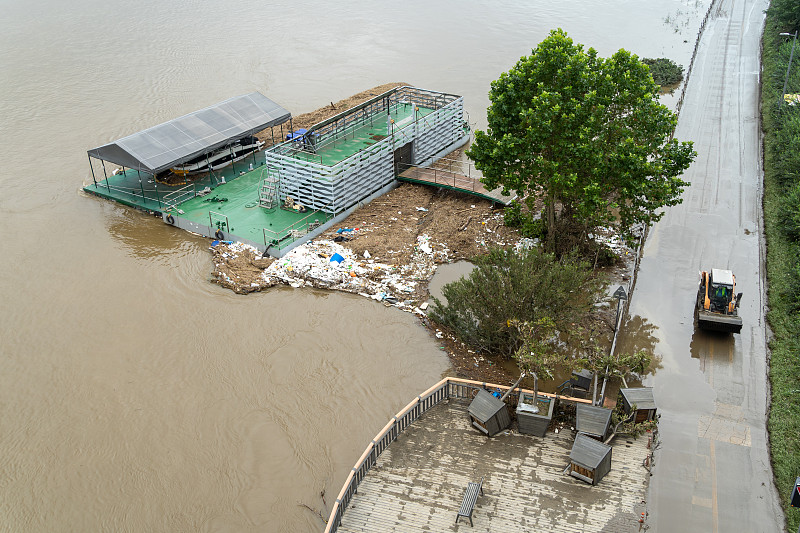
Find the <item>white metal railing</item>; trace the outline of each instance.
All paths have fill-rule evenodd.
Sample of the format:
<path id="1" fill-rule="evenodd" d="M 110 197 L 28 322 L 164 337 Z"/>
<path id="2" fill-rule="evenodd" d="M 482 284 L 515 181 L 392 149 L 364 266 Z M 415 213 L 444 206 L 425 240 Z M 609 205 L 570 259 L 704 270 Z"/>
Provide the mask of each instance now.
<path id="1" fill-rule="evenodd" d="M 210 231 L 217 235 L 213 228 L 215 227 L 214 220 L 216 218 L 218 222 L 216 226 L 218 230 L 231 233 L 230 225 L 228 217 L 223 213 L 209 211 L 209 223 Z"/>
<path id="2" fill-rule="evenodd" d="M 191 183 L 181 188 L 166 194 L 164 196 L 161 200 L 168 209 L 175 208 L 178 204 L 183 202 L 196 196 L 196 183 Z"/>
<path id="3" fill-rule="evenodd" d="M 284 245 L 280 244 L 286 239 L 291 237 L 291 243 L 312 231 L 334 216 L 335 215 L 328 215 L 324 210 L 318 210 L 310 213 L 305 217 L 279 230 L 274 230 L 266 228 L 262 228 L 263 239 L 265 246 L 270 247 L 282 248 Z M 322 217 L 324 221 L 318 220 Z"/>
<path id="4" fill-rule="evenodd" d="M 150 201 L 158 203 L 161 202 L 157 195 L 152 197 L 146 194 L 146 190 L 144 195 L 141 190 L 142 189 L 120 187 L 111 185 L 106 182 L 105 184 L 98 183 L 96 189 L 106 189 L 109 193 L 113 191 L 114 193 L 130 196 L 132 201 L 139 199 L 143 202 Z"/>

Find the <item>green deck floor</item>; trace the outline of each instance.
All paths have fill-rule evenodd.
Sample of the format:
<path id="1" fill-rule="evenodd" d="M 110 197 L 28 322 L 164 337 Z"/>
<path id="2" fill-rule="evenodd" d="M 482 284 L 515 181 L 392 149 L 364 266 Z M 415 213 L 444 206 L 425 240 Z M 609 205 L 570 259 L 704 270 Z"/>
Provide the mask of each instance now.
<path id="1" fill-rule="evenodd" d="M 316 148 L 316 154 L 304 151 L 298 152 L 292 157 L 329 166 L 333 166 L 388 136 L 389 130 L 387 123 L 386 114 L 374 114 L 371 122 L 358 127 Z M 413 104 L 399 104 L 392 106 L 391 117 L 394 121 L 394 132 L 413 125 L 415 111 Z M 416 112 L 418 118 L 422 118 L 435 110 L 419 106 Z"/>
<path id="2" fill-rule="evenodd" d="M 280 240 L 279 248 L 289 244 L 293 240 L 284 238 L 294 229 L 303 230 L 310 223 L 316 222 L 323 223 L 327 221 L 327 215 L 320 211 L 310 211 L 299 213 L 278 208 L 267 210 L 258 205 L 258 192 L 264 169 L 260 168 L 245 174 L 216 188 L 209 194 L 204 197 L 196 197 L 177 206 L 184 213 L 175 215 L 199 224 L 208 225 L 227 231 L 240 238 L 259 243 L 264 243 L 264 229 L 267 229 L 267 243 L 276 238 Z M 231 227 L 227 229 L 221 225 L 223 221 Z"/>
<path id="3" fill-rule="evenodd" d="M 211 174 L 199 175 L 191 186 L 183 185 L 169 186 L 154 182 L 151 175 L 142 173 L 140 183 L 137 171 L 129 170 L 85 187 L 86 191 L 145 211 L 168 212 L 173 215 L 206 226 L 211 225 L 215 227 L 224 220 L 231 229 L 219 228 L 240 238 L 261 244 L 265 242 L 264 229 L 270 230 L 276 234 L 267 231 L 267 240 L 280 239 L 279 249 L 294 241 L 284 238 L 294 229 L 305 229 L 308 223 L 317 221 L 323 223 L 328 219 L 324 212 L 316 211 L 297 213 L 278 208 L 267 210 L 258 206 L 258 192 L 265 168 L 262 164 L 264 160 L 263 153 L 257 153 L 254 161 L 253 156 Z M 184 193 L 174 209 L 168 207 L 169 201 L 181 189 Z M 201 191 L 206 187 L 212 188 L 212 192 L 204 196 L 193 197 L 195 192 Z M 211 201 L 215 199 L 227 198 L 227 201 Z M 251 163 L 255 168 L 250 171 Z"/>
<path id="4" fill-rule="evenodd" d="M 249 156 L 244 160 L 212 173 L 201 174 L 194 178 L 192 184 L 167 185 L 155 182 L 152 175 L 129 169 L 122 173 L 115 175 L 109 175 L 107 179 L 98 179 L 97 184 L 85 185 L 84 190 L 93 194 L 141 209 L 159 212 L 164 210 L 178 191 L 182 190 L 196 192 L 208 187 L 213 189 L 223 181 L 231 181 L 236 179 L 244 172 L 248 172 L 252 164 L 256 170 L 263 165 L 265 160 L 263 152 L 258 152 L 253 156 Z M 186 197 L 192 196 L 187 193 Z"/>

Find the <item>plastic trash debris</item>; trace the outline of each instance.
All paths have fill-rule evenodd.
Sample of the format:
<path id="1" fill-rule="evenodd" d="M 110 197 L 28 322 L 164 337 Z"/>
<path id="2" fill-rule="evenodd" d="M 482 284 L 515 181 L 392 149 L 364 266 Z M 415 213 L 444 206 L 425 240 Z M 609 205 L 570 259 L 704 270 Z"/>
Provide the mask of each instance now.
<path id="1" fill-rule="evenodd" d="M 429 242 L 429 237 L 426 235 L 421 235 L 417 237 L 417 245 L 419 250 L 424 253 L 429 255 L 433 253 L 433 251 Z"/>
<path id="2" fill-rule="evenodd" d="M 365 250 L 363 254 L 363 256 L 365 259 L 369 259 L 371 256 L 368 250 Z"/>
<path id="3" fill-rule="evenodd" d="M 423 311 L 427 309 L 429 304 L 427 303 L 429 302 L 424 302 L 418 307 Z"/>
<path id="4" fill-rule="evenodd" d="M 353 230 L 353 228 L 340 228 L 336 230 L 336 233 L 339 234 L 347 232 L 352 232 Z"/>
<path id="5" fill-rule="evenodd" d="M 429 210 L 427 208 L 421 207 L 416 207 L 416 210 L 422 212 L 428 212 Z"/>
<path id="6" fill-rule="evenodd" d="M 335 253 L 331 256 L 330 261 L 332 263 L 342 264 L 344 257 L 338 253 Z"/>

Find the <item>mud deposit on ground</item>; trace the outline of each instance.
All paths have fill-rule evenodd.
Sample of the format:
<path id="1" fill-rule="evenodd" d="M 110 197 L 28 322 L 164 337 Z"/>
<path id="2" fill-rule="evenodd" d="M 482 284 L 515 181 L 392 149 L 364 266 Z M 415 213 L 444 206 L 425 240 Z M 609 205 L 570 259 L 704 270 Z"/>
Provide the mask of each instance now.
<path id="1" fill-rule="evenodd" d="M 493 209 L 490 202 L 459 193 L 411 184 L 404 184 L 389 193 L 358 209 L 345 220 L 316 239 L 297 248 L 281 259 L 263 258 L 255 248 L 237 243 L 222 243 L 212 247 L 214 259 L 214 281 L 238 293 L 260 291 L 281 282 L 297 286 L 308 285 L 364 294 L 411 311 L 429 298 L 427 284 L 439 264 L 476 257 L 494 246 L 511 246 L 521 241 L 518 232 L 503 225 L 503 211 Z M 340 254 L 342 261 L 331 261 L 333 254 Z"/>
<path id="2" fill-rule="evenodd" d="M 487 200 L 454 191 L 408 183 L 402 185 L 354 211 L 347 219 L 310 242 L 296 248 L 280 259 L 264 257 L 254 247 L 240 243 L 220 242 L 211 247 L 214 265 L 212 281 L 241 294 L 261 291 L 279 284 L 300 288 L 306 286 L 358 294 L 417 315 L 448 354 L 456 376 L 501 384 L 513 383 L 519 374 L 513 363 L 473 352 L 450 332 L 440 329 L 427 318 L 428 285 L 438 265 L 461 260 L 469 260 L 486 253 L 490 247 L 530 246 L 536 242 L 521 238 L 517 230 L 503 225 L 503 209 L 495 208 Z M 326 107 L 293 119 L 294 128 L 308 127 L 403 83 L 388 83 L 357 94 Z M 596 238 L 609 245 L 621 258 L 617 266 L 597 272 L 614 284 L 627 280 L 634 254 L 612 234 L 607 233 Z M 613 329 L 614 312 L 611 305 L 602 304 L 582 326 L 599 337 L 610 337 Z M 457 159 L 465 157 L 461 149 L 447 157 Z M 269 130 L 258 135 L 269 142 Z"/>

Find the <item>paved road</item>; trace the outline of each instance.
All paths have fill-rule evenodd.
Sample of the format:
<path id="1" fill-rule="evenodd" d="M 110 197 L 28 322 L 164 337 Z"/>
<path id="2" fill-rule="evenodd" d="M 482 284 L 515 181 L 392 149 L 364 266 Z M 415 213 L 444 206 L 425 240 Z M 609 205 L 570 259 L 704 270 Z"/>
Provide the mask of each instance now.
<path id="1" fill-rule="evenodd" d="M 763 26 L 764 0 L 718 0 L 701 41 L 676 135 L 680 140 L 693 140 L 699 156 L 686 175 L 692 186 L 686 190 L 683 204 L 669 210 L 663 220 L 654 227 L 647 241 L 629 312 L 652 324 L 661 366 L 651 380 L 662 417 L 660 422 L 662 445 L 648 494 L 649 524 L 654 531 L 782 531 L 783 517 L 773 485 L 765 426 L 768 393 L 766 355 L 764 244 L 761 228 L 761 187 L 762 181 L 758 90 L 759 74 L 759 41 Z M 744 293 L 741 312 L 745 325 L 740 335 L 716 336 L 694 331 L 692 314 L 699 269 L 730 268 L 737 275 L 738 289 Z M 646 344 L 646 339 L 628 336 L 621 345 Z"/>

